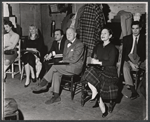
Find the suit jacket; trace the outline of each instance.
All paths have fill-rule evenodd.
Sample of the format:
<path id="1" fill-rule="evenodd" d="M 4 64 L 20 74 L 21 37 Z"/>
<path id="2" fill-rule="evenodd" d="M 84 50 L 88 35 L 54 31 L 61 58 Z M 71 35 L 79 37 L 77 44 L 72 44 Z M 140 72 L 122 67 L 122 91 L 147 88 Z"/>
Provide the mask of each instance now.
<path id="1" fill-rule="evenodd" d="M 51 48 L 49 52 L 50 54 L 53 50 L 54 52 L 55 50 L 56 54 L 63 54 L 65 42 L 66 40 L 66 38 L 63 38 L 61 41 L 60 47 L 60 51 L 58 47 L 58 42 L 54 40 L 52 44 Z"/>
<path id="2" fill-rule="evenodd" d="M 123 61 L 129 61 L 130 60 L 128 56 L 129 52 L 130 53 L 133 43 L 133 36 L 131 35 L 129 35 L 123 38 L 123 56 L 122 54 L 123 58 Z M 140 35 L 139 38 L 137 46 L 137 53 L 140 58 L 140 61 L 143 62 L 146 58 L 146 39 L 145 35 Z"/>
<path id="3" fill-rule="evenodd" d="M 69 42 L 70 41 L 66 40 L 63 54 L 63 60 L 64 62 L 68 62 L 71 64 L 67 65 L 66 66 L 66 71 L 76 74 L 80 74 L 81 73 L 84 61 L 84 45 L 80 40 L 76 39 L 72 45 L 68 48 L 67 46 Z"/>

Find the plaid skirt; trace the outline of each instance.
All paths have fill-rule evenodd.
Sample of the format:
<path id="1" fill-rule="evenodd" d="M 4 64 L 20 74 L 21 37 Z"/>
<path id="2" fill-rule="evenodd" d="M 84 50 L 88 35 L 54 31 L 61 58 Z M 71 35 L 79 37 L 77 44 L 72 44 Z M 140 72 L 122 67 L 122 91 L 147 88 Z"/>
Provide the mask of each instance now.
<path id="1" fill-rule="evenodd" d="M 112 66 L 105 67 L 104 70 L 100 70 L 92 66 L 92 67 L 87 68 L 83 76 L 82 77 L 82 81 L 86 82 L 85 83 L 89 82 L 90 83 L 94 86 L 95 86 L 95 87 L 100 94 L 100 95 L 102 98 L 103 99 L 110 99 L 108 100 L 116 99 L 118 95 L 118 85 L 117 87 L 118 80 L 117 71 L 116 67 Z"/>

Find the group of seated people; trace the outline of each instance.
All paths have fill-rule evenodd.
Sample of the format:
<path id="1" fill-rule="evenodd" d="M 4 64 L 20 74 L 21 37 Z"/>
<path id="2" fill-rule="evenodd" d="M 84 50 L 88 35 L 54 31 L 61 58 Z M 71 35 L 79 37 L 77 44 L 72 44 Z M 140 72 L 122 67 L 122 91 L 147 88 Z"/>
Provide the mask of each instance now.
<path id="1" fill-rule="evenodd" d="M 75 28 L 68 28 L 66 31 L 66 38 L 61 29 L 56 29 L 54 33 L 54 37 L 55 39 L 49 52 L 44 56 L 44 60 L 41 60 L 42 43 L 39 35 L 38 30 L 35 26 L 31 25 L 29 28 L 28 40 L 25 40 L 25 49 L 21 59 L 24 64 L 26 76 L 25 87 L 28 87 L 31 81 L 35 82 L 39 76 L 40 72 L 42 68 L 42 64 L 44 64 L 45 70 L 45 74 L 38 84 L 32 88 L 33 93 L 41 93 L 49 88 L 49 84 L 51 84 L 53 95 L 53 97 L 45 102 L 46 104 L 50 104 L 61 101 L 60 93 L 60 89 L 61 79 L 63 75 L 77 75 L 81 73 L 83 69 L 84 59 L 84 44 L 77 37 L 76 39 L 77 34 Z M 91 58 L 91 64 L 95 64 L 89 66 L 85 71 L 81 79 L 83 83 L 87 84 L 90 89 L 91 89 L 92 93 L 91 101 L 97 99 L 98 104 L 102 113 L 102 117 L 106 117 L 108 115 L 108 111 L 112 112 L 115 101 L 118 96 L 118 85 L 119 79 L 118 77 L 116 64 L 118 59 L 118 52 L 115 46 L 111 41 L 113 34 L 112 30 L 106 27 L 104 27 L 101 31 L 100 35 L 101 39 L 98 44 L 94 47 L 93 52 Z M 130 71 L 133 70 L 138 70 L 145 60 L 146 58 L 146 42 L 145 35 L 140 34 L 141 26 L 138 21 L 134 21 L 131 26 L 132 30 L 132 34 L 124 37 L 123 40 L 123 51 L 122 55 L 123 63 L 122 61 L 123 70 L 123 74 L 126 85 L 129 86 L 132 93 L 129 99 L 135 99 L 140 96 L 135 89 L 134 84 Z M 4 73 L 17 56 L 15 49 L 16 45 L 19 40 L 19 35 L 12 31 L 12 26 L 11 22 L 7 22 L 9 23 L 4 23 L 4 27 L 7 32 L 4 36 Z M 58 63 L 70 63 L 68 64 L 57 65 L 52 65 L 52 58 L 57 55 L 62 55 L 62 59 L 58 59 Z M 107 99 L 111 101 L 108 110 L 106 105 L 103 101 L 103 99 Z M 14 50 L 15 53 L 13 55 L 9 55 L 5 53 L 6 50 Z M 135 46 L 136 41 L 139 43 Z"/>

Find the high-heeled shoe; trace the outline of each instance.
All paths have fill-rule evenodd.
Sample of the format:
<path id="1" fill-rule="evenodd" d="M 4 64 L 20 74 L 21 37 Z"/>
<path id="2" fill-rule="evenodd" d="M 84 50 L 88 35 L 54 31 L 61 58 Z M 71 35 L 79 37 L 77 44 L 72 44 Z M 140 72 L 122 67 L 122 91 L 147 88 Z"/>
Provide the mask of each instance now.
<path id="1" fill-rule="evenodd" d="M 24 84 L 24 87 L 28 87 L 30 85 L 30 81 L 28 84 Z"/>
<path id="2" fill-rule="evenodd" d="M 115 102 L 110 102 L 108 110 L 109 113 L 112 113 L 113 110 L 115 105 Z"/>
<path id="3" fill-rule="evenodd" d="M 108 108 L 105 103 L 105 111 L 106 112 L 102 113 L 102 117 L 105 118 L 108 114 Z"/>

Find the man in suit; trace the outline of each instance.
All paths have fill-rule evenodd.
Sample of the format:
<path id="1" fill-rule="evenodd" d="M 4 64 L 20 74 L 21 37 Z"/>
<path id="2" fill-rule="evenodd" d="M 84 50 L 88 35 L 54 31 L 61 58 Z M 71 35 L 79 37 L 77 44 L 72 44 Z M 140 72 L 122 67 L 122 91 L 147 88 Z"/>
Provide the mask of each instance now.
<path id="1" fill-rule="evenodd" d="M 66 38 L 65 38 L 62 30 L 60 29 L 56 29 L 54 33 L 54 36 L 55 40 L 53 42 L 50 50 L 49 53 L 44 56 L 44 64 L 46 72 L 50 69 L 52 65 L 48 64 L 51 63 L 53 60 L 50 58 L 56 54 L 63 54 L 64 46 Z M 54 61 L 56 61 L 57 62 L 63 59 L 60 58 Z"/>
<path id="2" fill-rule="evenodd" d="M 141 25 L 140 22 L 136 21 L 134 21 L 131 26 L 132 30 L 132 34 L 124 37 L 123 40 L 123 73 L 126 85 L 129 86 L 130 89 L 132 93 L 130 97 L 130 99 L 135 99 L 140 96 L 139 95 L 135 89 L 132 77 L 131 76 L 131 70 L 138 71 L 139 68 L 142 62 L 144 62 L 144 61 L 146 57 L 146 40 L 145 35 L 140 34 L 141 29 Z M 136 48 L 135 47 L 136 44 Z M 136 50 L 136 53 L 135 51 Z"/>
<path id="3" fill-rule="evenodd" d="M 68 65 L 53 65 L 43 78 L 39 85 L 33 88 L 33 93 L 42 92 L 42 91 L 47 89 L 48 83 L 53 83 L 53 89 L 54 95 L 50 100 L 46 101 L 46 104 L 51 104 L 55 102 L 61 101 L 61 99 L 59 95 L 60 86 L 61 80 L 62 75 L 72 75 L 81 73 L 84 61 L 84 54 L 83 56 L 84 50 L 84 45 L 81 41 L 76 38 L 76 33 L 74 29 L 72 28 L 68 28 L 66 32 L 67 39 L 65 43 L 65 46 L 63 54 L 63 58 L 62 62 L 67 62 L 70 64 Z"/>

